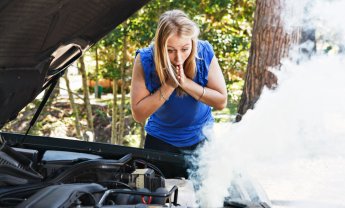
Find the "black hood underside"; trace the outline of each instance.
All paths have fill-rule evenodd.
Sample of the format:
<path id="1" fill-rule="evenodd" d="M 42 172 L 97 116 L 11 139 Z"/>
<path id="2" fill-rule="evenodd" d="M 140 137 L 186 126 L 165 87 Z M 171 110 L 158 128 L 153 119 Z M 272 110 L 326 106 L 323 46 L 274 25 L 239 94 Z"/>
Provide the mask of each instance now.
<path id="1" fill-rule="evenodd" d="M 82 55 L 84 51 L 94 44 L 122 22 L 148 2 L 148 0 L 0 0 L 0 127 L 10 120 L 15 118 L 20 110 L 30 102 L 44 89 L 54 76 L 58 74 L 74 61 Z"/>

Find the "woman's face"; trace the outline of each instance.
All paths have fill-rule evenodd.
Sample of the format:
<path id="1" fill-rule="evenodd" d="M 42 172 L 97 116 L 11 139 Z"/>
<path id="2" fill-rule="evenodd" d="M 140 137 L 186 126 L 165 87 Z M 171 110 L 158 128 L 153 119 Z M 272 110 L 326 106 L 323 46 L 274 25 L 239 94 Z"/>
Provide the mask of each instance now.
<path id="1" fill-rule="evenodd" d="M 167 49 L 170 61 L 174 66 L 182 66 L 191 53 L 192 49 L 192 39 L 189 37 L 178 36 L 176 34 L 167 39 Z"/>

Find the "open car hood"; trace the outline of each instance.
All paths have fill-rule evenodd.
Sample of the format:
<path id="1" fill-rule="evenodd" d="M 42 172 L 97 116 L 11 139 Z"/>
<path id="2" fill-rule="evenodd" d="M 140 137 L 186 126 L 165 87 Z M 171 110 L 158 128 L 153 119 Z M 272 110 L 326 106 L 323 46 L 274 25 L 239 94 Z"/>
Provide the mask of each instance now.
<path id="1" fill-rule="evenodd" d="M 30 102 L 43 90 L 49 85 L 53 78 L 61 72 L 75 60 L 81 56 L 85 50 L 95 43 L 149 1 L 147 0 L 108 0 L 104 1 L 94 0 L 28 0 L 24 1 L 18 0 L 1 0 L 0 5 L 0 108 L 0 128 L 7 122 L 15 118 L 20 110 Z"/>

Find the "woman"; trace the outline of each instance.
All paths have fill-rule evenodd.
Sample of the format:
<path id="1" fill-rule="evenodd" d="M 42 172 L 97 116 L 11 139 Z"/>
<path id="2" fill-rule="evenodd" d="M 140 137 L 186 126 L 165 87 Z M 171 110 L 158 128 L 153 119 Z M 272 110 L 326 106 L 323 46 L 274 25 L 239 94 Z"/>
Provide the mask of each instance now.
<path id="1" fill-rule="evenodd" d="M 212 47 L 207 41 L 198 40 L 199 30 L 195 23 L 188 18 L 186 14 L 179 10 L 173 10 L 165 12 L 161 15 L 156 32 L 153 45 L 137 51 L 133 69 L 131 88 L 131 101 L 132 113 L 135 120 L 139 122 L 143 122 L 149 118 L 145 127 L 147 133 L 145 144 L 145 148 L 173 152 L 178 153 L 187 150 L 194 150 L 199 143 L 203 141 L 205 137 L 202 133 L 202 129 L 205 125 L 213 123 L 213 118 L 211 112 L 211 107 L 219 110 L 224 108 L 227 103 L 227 93 L 224 78 Z"/>

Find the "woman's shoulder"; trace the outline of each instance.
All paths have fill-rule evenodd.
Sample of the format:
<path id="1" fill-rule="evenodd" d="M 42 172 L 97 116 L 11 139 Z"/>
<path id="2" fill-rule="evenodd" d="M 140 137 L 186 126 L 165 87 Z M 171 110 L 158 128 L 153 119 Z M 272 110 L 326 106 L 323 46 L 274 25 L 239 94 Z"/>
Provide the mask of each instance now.
<path id="1" fill-rule="evenodd" d="M 149 45 L 148 47 L 141 48 L 136 51 L 136 55 L 140 53 L 141 58 L 143 56 L 152 56 L 153 54 L 153 45 Z"/>
<path id="2" fill-rule="evenodd" d="M 198 48 L 202 50 L 208 49 L 212 48 L 212 45 L 206 40 L 198 40 Z"/>
<path id="3" fill-rule="evenodd" d="M 206 40 L 198 40 L 198 58 L 201 59 L 207 59 L 208 63 L 212 59 L 214 55 L 214 51 L 212 45 Z"/>
<path id="4" fill-rule="evenodd" d="M 136 53 L 136 57 L 139 53 L 140 54 L 140 58 L 142 63 L 144 67 L 144 68 L 148 70 L 153 64 L 153 59 L 154 61 L 153 54 L 153 47 L 151 44 L 150 46 L 143 48 L 137 50 Z"/>

